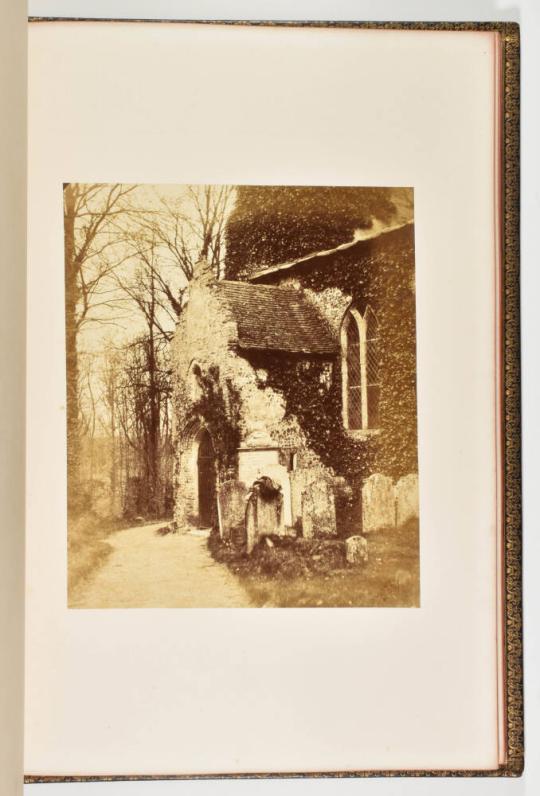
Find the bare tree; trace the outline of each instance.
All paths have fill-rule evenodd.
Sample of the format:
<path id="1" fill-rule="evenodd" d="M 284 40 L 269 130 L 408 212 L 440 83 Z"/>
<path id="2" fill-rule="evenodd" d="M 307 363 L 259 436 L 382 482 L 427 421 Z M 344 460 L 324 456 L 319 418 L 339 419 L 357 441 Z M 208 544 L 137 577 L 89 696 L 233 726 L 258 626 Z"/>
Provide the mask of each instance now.
<path id="1" fill-rule="evenodd" d="M 93 376 L 97 358 L 94 353 L 81 352 L 78 358 L 79 372 L 78 395 L 79 419 L 79 439 L 81 447 L 84 452 L 81 462 L 80 479 L 88 484 L 88 495 L 89 503 L 93 504 L 94 494 L 95 456 L 95 442 L 98 419 L 98 398 L 96 397 Z"/>
<path id="2" fill-rule="evenodd" d="M 183 293 L 192 276 L 195 264 L 201 259 L 206 259 L 215 270 L 216 277 L 221 277 L 223 269 L 225 224 L 234 203 L 235 191 L 232 186 L 203 186 L 187 186 L 185 197 L 175 201 L 160 195 L 158 211 L 137 218 L 138 230 L 136 250 L 140 257 L 146 246 L 154 252 L 159 249 L 159 258 L 152 257 L 152 266 L 155 270 L 156 285 L 171 313 L 177 317 L 181 314 Z"/>
<path id="3" fill-rule="evenodd" d="M 143 459 L 144 465 L 143 479 L 147 498 L 147 513 L 157 517 L 160 513 L 161 475 L 160 468 L 160 453 L 162 446 L 162 419 L 164 412 L 168 417 L 168 405 L 170 392 L 169 373 L 163 369 L 164 352 L 171 336 L 163 321 L 172 314 L 160 287 L 160 268 L 157 243 L 136 239 L 133 243 L 136 250 L 134 260 L 137 264 L 136 269 L 127 279 L 116 273 L 116 279 L 120 287 L 139 311 L 145 323 L 145 333 L 135 340 L 136 349 L 132 353 L 132 365 L 125 371 L 132 376 L 130 389 L 138 388 L 138 399 L 135 403 L 135 413 L 138 438 L 144 441 Z M 139 361 L 133 362 L 134 355 L 139 356 Z"/>
<path id="4" fill-rule="evenodd" d="M 152 340 L 145 334 L 133 340 L 120 351 L 118 378 L 116 385 L 115 406 L 119 481 L 123 483 L 124 512 L 130 514 L 136 513 L 154 517 L 163 516 L 171 507 L 167 500 L 172 488 L 172 456 L 170 426 L 170 371 L 166 341 Z"/>
<path id="5" fill-rule="evenodd" d="M 182 309 L 184 291 L 192 277 L 195 264 L 204 257 L 221 277 L 223 269 L 225 224 L 234 202 L 234 189 L 227 186 L 188 186 L 175 197 L 156 188 L 154 197 L 139 186 L 88 184 L 64 185 L 68 473 L 68 501 L 70 510 L 80 509 L 81 483 L 81 444 L 84 439 L 85 453 L 91 455 L 89 487 L 93 485 L 94 449 L 100 452 L 99 474 L 110 490 L 110 512 L 117 515 L 130 479 L 139 479 L 146 514 L 160 514 L 169 466 L 167 452 L 170 442 L 170 392 L 167 347 Z M 98 357 L 83 362 L 80 351 L 83 331 L 89 324 L 112 325 L 122 329 L 120 338 L 112 336 Z M 139 327 L 127 342 L 125 338 L 126 321 Z"/>
<path id="6" fill-rule="evenodd" d="M 121 362 L 119 353 L 109 341 L 105 349 L 103 359 L 103 366 L 101 370 L 101 385 L 102 389 L 101 396 L 102 403 L 105 410 L 101 423 L 109 439 L 109 497 L 110 515 L 115 516 L 118 512 L 118 426 L 117 420 L 119 396 L 119 383 L 121 368 Z"/>
<path id="7" fill-rule="evenodd" d="M 67 402 L 68 490 L 68 506 L 75 509 L 80 477 L 80 439 L 79 373 L 77 341 L 82 326 L 87 322 L 99 320 L 101 307 L 110 304 L 110 297 L 105 286 L 106 280 L 118 263 L 114 256 L 109 256 L 123 233 L 118 223 L 118 217 L 125 212 L 125 198 L 136 186 L 88 184 L 65 184 L 64 190 L 65 283 Z"/>

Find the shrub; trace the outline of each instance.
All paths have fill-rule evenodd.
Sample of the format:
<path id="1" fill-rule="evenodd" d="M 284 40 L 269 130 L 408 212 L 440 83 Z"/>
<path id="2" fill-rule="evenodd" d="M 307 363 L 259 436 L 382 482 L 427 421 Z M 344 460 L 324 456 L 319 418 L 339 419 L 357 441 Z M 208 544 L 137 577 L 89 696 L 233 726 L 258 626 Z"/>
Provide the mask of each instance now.
<path id="1" fill-rule="evenodd" d="M 215 560 L 227 564 L 237 574 L 266 576 L 286 580 L 309 577 L 313 574 L 323 574 L 345 566 L 345 549 L 343 541 L 336 539 L 305 539 L 288 536 L 270 536 L 260 539 L 249 556 L 242 550 L 221 539 L 216 531 L 209 536 L 208 547 Z"/>

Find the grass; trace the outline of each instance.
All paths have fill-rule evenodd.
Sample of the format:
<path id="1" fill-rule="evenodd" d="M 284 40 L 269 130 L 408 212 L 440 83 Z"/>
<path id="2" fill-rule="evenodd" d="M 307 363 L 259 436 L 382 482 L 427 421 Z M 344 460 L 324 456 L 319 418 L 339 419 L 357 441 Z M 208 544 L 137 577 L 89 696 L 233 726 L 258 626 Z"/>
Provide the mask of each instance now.
<path id="1" fill-rule="evenodd" d="M 94 514 L 89 513 L 78 516 L 70 521 L 68 529 L 68 594 L 71 595 L 76 587 L 85 580 L 100 566 L 104 563 L 112 550 L 105 538 L 115 529 L 113 525 Z"/>
<path id="2" fill-rule="evenodd" d="M 156 519 L 138 523 L 134 519 L 116 518 L 103 518 L 92 512 L 88 512 L 71 519 L 68 526 L 68 594 L 71 596 L 76 588 L 83 583 L 100 567 L 104 564 L 113 549 L 107 540 L 110 534 L 137 524 L 144 524 L 155 523 Z M 163 520 L 164 525 L 167 520 Z"/>
<path id="3" fill-rule="evenodd" d="M 262 539 L 249 557 L 222 542 L 215 534 L 209 538 L 209 548 L 214 558 L 226 564 L 239 579 L 256 605 L 267 607 L 412 607 L 420 605 L 419 582 L 419 543 L 418 522 L 413 522 L 398 530 L 390 528 L 368 536 L 369 561 L 361 566 L 348 565 L 345 558 L 344 541 L 335 539 L 308 540 L 272 537 L 272 547 Z"/>

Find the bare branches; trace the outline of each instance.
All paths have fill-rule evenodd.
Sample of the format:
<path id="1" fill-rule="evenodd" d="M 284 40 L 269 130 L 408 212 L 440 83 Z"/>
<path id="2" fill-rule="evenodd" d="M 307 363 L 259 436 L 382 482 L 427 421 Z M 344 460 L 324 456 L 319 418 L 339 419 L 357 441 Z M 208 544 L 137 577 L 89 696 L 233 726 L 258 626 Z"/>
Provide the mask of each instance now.
<path id="1" fill-rule="evenodd" d="M 224 252 L 224 234 L 225 224 L 234 201 L 234 189 L 230 186 L 187 186 L 183 197 L 174 200 L 158 194 L 158 210 L 138 217 L 134 221 L 139 233 L 132 237 L 132 246 L 135 239 L 137 256 L 154 269 L 158 286 L 172 318 L 180 315 L 185 287 L 192 278 L 195 264 L 202 258 L 207 259 L 214 268 L 217 277 L 221 276 Z M 148 258 L 148 252 L 152 252 L 152 263 Z"/>
<path id="2" fill-rule="evenodd" d="M 217 278 L 222 275 L 225 250 L 224 239 L 225 225 L 235 200 L 235 190 L 228 186 L 180 186 L 177 190 L 133 185 L 65 184 L 64 189 L 68 451 L 70 474 L 70 500 L 80 492 L 81 444 L 92 465 L 84 464 L 85 477 L 94 478 L 97 472 L 109 487 L 111 512 L 136 504 L 138 512 L 157 515 L 164 510 L 166 493 L 169 507 L 172 494 L 171 397 L 169 354 L 168 349 L 196 263 L 203 257 L 213 266 Z"/>
<path id="3" fill-rule="evenodd" d="M 99 317 L 94 314 L 90 317 L 90 310 L 96 308 L 96 299 L 102 285 L 106 283 L 116 268 L 120 267 L 128 259 L 121 252 L 121 245 L 126 239 L 125 226 L 117 224 L 120 217 L 126 217 L 130 210 L 127 198 L 137 186 L 125 186 L 117 184 L 111 186 L 70 184 L 64 186 L 64 215 L 66 246 L 66 301 L 70 301 L 73 306 L 71 315 L 76 334 L 88 320 L 99 321 Z M 109 301 L 102 302 L 99 307 L 105 307 Z"/>

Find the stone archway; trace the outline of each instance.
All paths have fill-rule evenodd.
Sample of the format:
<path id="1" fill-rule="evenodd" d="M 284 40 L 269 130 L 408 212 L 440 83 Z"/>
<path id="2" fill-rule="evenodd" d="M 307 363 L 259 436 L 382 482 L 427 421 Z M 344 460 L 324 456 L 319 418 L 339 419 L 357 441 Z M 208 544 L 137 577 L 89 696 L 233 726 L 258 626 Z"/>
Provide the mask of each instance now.
<path id="1" fill-rule="evenodd" d="M 199 526 L 207 528 L 216 526 L 217 518 L 216 471 L 216 458 L 212 439 L 207 428 L 203 428 L 198 436 L 197 464 L 198 520 Z"/>
<path id="2" fill-rule="evenodd" d="M 180 446 L 176 508 L 176 519 L 180 527 L 186 529 L 192 526 L 209 528 L 217 524 L 217 498 L 216 493 L 217 479 L 216 458 L 211 435 L 203 421 L 198 419 L 188 423 L 179 439 Z"/>

